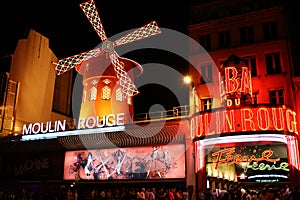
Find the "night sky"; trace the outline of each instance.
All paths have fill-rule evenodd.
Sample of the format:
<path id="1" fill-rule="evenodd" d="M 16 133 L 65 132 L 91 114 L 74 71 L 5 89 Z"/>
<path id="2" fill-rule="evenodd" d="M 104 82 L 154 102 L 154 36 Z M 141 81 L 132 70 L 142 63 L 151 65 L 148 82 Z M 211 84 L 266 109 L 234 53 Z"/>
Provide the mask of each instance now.
<path id="1" fill-rule="evenodd" d="M 100 43 L 100 39 L 78 5 L 85 0 L 58 1 L 60 0 L 42 1 L 32 0 L 30 1 L 22 1 L 18 2 L 10 1 L 5 1 L 1 3 L 0 10 L 1 35 L 0 42 L 0 55 L 4 55 L 7 53 L 12 53 L 18 39 L 26 37 L 28 29 L 32 28 L 50 39 L 50 47 L 59 58 L 64 57 L 87 50 L 94 48 L 96 44 Z M 130 3 L 122 1 L 94 0 L 107 35 L 109 37 L 126 30 L 138 28 L 154 20 L 157 22 L 160 27 L 168 28 L 187 33 L 187 3 L 181 3 L 170 1 L 169 6 L 167 1 L 162 2 L 157 0 L 148 1 L 144 1 L 140 4 Z"/>
<path id="2" fill-rule="evenodd" d="M 0 11 L 0 22 L 1 26 L 0 37 L 0 60 L 13 53 L 17 43 L 18 39 L 27 37 L 28 32 L 31 28 L 49 38 L 50 47 L 54 53 L 59 58 L 63 58 L 95 48 L 101 41 L 97 34 L 79 6 L 84 0 L 62 0 L 41 1 L 34 0 L 30 1 L 7 1 L 1 2 Z M 108 38 L 126 31 L 139 28 L 147 24 L 152 21 L 156 21 L 159 27 L 173 30 L 185 34 L 187 33 L 188 10 L 187 1 L 163 1 L 156 0 L 131 3 L 130 1 L 94 0 L 107 36 Z M 140 94 L 136 95 L 134 99 L 136 105 L 136 112 L 147 112 L 153 104 L 159 104 L 168 110 L 182 103 L 178 103 L 177 94 L 166 85 L 159 84 L 148 84 L 139 86 Z M 187 63 L 178 56 L 158 49 L 129 52 L 124 56 L 137 62 L 143 66 L 148 63 L 159 63 L 168 66 L 182 74 L 187 73 Z M 173 81 L 178 83 L 179 90 L 183 91 L 183 95 L 187 97 L 187 87 L 182 86 L 182 80 L 174 80 L 182 78 L 177 76 L 160 77 L 163 79 L 174 79 Z M 152 69 L 145 68 L 142 76 L 149 76 L 146 72 Z M 187 98 L 185 98 L 185 103 L 188 103 Z"/>
<path id="3" fill-rule="evenodd" d="M 18 39 L 25 38 L 31 28 L 49 38 L 50 47 L 58 58 L 63 58 L 92 49 L 102 42 L 79 6 L 85 0 L 60 0 L 42 1 L 32 0 L 30 1 L 5 1 L 1 2 L 0 11 L 0 23 L 1 27 L 0 36 L 0 62 L 8 55 L 13 53 L 17 43 Z M 183 0 L 177 1 L 161 1 L 157 0 L 145 1 L 138 3 L 132 3 L 128 1 L 94 0 L 108 38 L 129 30 L 139 28 L 152 21 L 155 20 L 159 27 L 170 29 L 187 35 L 188 15 L 188 1 Z M 152 76 L 158 77 L 162 75 L 161 79 L 171 80 L 173 85 L 175 84 L 179 91 L 183 91 L 183 95 L 187 97 L 187 86 L 184 87 L 180 76 L 162 74 L 152 70 L 148 63 L 159 63 L 176 70 L 183 75 L 187 73 L 187 62 L 180 57 L 169 52 L 163 51 L 159 49 L 144 49 L 140 51 L 133 51 L 126 54 L 124 56 L 137 62 L 143 66 L 144 72 L 140 78 Z M 182 103 L 178 103 L 178 94 L 174 94 L 174 89 L 170 89 L 168 85 L 158 84 L 148 84 L 139 86 L 140 93 L 134 99 L 137 112 L 147 112 L 152 105 L 156 104 L 160 104 L 168 110 Z M 297 7 L 292 5 L 289 11 L 293 15 L 292 18 L 295 25 L 291 27 L 292 36 L 297 39 L 298 27 L 298 22 L 294 15 L 298 16 Z M 300 75 L 299 68 L 295 67 L 295 72 Z M 177 41 L 173 40 L 170 46 L 175 45 Z M 299 40 L 293 46 L 298 48 Z M 184 104 L 189 102 L 184 98 Z M 205 0 L 191 0 L 194 2 Z M 157 37 L 164 37 L 163 32 L 162 35 Z M 122 49 L 116 49 L 117 52 Z"/>

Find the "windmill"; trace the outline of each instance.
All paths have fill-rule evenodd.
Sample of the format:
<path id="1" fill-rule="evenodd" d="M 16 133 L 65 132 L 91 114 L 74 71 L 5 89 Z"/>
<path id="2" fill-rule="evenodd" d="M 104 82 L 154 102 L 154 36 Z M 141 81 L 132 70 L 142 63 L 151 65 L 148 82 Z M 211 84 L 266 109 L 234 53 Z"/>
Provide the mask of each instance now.
<path id="1" fill-rule="evenodd" d="M 114 48 L 118 46 L 142 39 L 159 34 L 161 31 L 157 25 L 156 21 L 153 21 L 138 29 L 114 41 L 110 41 L 107 37 L 94 2 L 95 1 L 91 0 L 80 4 L 80 7 L 96 31 L 102 42 L 101 46 L 91 50 L 52 62 L 55 67 L 56 74 L 60 75 L 72 69 L 72 68 L 80 66 L 83 62 L 88 60 L 91 58 L 96 57 L 102 54 L 106 54 L 109 58 L 110 62 L 112 63 L 115 74 L 118 80 L 118 84 L 121 86 L 124 96 L 128 98 L 135 95 L 139 93 L 135 85 L 129 76 L 124 66 L 124 62 L 121 62 L 119 56 Z"/>
<path id="2" fill-rule="evenodd" d="M 94 2 L 93 0 L 88 1 L 80 4 L 80 7 L 86 16 L 100 38 L 102 43 L 95 48 L 91 50 L 52 62 L 55 68 L 56 75 L 61 75 L 73 68 L 83 76 L 82 86 L 83 85 L 82 99 L 78 123 L 82 119 L 90 119 L 89 116 L 99 116 L 101 120 L 102 116 L 119 116 L 119 114 L 123 114 L 125 123 L 132 123 L 133 107 L 131 97 L 139 93 L 131 77 L 136 73 L 130 69 L 138 69 L 141 74 L 143 68 L 136 62 L 126 58 L 119 56 L 115 50 L 116 47 L 159 34 L 161 31 L 154 20 L 142 27 L 137 29 L 122 37 L 114 41 L 110 41 L 107 37 Z"/>

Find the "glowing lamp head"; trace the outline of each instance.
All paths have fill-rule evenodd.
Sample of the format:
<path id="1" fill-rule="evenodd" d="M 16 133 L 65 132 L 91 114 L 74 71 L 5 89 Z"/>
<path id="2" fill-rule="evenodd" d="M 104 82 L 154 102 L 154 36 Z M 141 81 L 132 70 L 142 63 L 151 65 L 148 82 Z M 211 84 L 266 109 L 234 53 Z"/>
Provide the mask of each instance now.
<path id="1" fill-rule="evenodd" d="M 191 84 L 192 80 L 190 76 L 185 76 L 183 80 L 185 84 Z"/>

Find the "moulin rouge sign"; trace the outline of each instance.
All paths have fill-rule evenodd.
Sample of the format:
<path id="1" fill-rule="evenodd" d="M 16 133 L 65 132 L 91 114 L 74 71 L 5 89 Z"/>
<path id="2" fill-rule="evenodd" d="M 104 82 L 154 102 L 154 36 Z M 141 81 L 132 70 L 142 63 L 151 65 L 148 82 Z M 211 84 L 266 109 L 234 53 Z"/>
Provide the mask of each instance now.
<path id="1" fill-rule="evenodd" d="M 236 109 L 229 109 L 221 110 L 194 115 L 191 120 L 191 138 L 195 138 L 204 136 L 208 135 L 228 133 L 242 132 L 253 131 L 283 131 L 298 134 L 296 119 L 296 114 L 293 110 L 289 109 L 284 106 L 280 107 L 272 107 L 260 106 L 258 107 L 247 107 Z"/>
<path id="2" fill-rule="evenodd" d="M 231 55 L 221 66 L 221 71 L 220 71 L 222 79 L 221 84 L 221 89 L 222 101 L 228 106 L 237 106 L 251 104 L 252 90 L 251 72 L 247 66 L 245 61 L 241 59 L 234 55 Z"/>
<path id="3" fill-rule="evenodd" d="M 77 129 L 84 129 L 101 128 L 106 127 L 119 126 L 124 125 L 124 113 L 120 113 L 116 114 L 110 114 L 106 116 L 95 116 L 97 117 L 91 116 L 87 118 L 79 118 L 77 125 Z M 58 120 L 53 122 L 39 123 L 24 124 L 23 126 L 23 130 L 22 134 L 24 135 L 37 134 L 41 134 L 57 132 L 64 131 L 66 130 L 66 120 L 62 121 Z"/>
<path id="4" fill-rule="evenodd" d="M 250 71 L 246 65 L 242 62 L 236 62 L 237 57 L 234 57 L 235 61 L 229 60 L 222 67 L 221 74 L 222 78 L 221 87 L 221 92 L 224 99 L 222 99 L 226 106 L 222 108 L 204 112 L 196 113 L 192 116 L 190 123 L 191 130 L 190 134 L 191 138 L 196 138 L 208 135 L 228 133 L 232 133 L 252 131 L 283 131 L 298 134 L 296 117 L 296 113 L 291 109 L 283 105 L 279 106 L 251 105 L 252 92 L 251 75 Z"/>

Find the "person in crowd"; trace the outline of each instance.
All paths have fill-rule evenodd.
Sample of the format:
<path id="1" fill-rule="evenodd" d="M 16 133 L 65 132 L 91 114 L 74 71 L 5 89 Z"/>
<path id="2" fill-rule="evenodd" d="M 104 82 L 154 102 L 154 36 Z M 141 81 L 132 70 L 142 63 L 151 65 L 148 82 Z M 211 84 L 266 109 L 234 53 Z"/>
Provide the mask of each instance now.
<path id="1" fill-rule="evenodd" d="M 254 190 L 253 190 L 250 192 L 251 196 L 251 200 L 257 200 L 257 192 Z"/>
<path id="2" fill-rule="evenodd" d="M 74 198 L 74 196 L 72 191 L 69 187 L 66 194 L 66 199 L 64 200 L 73 200 Z"/>
<path id="3" fill-rule="evenodd" d="M 212 189 L 211 188 L 207 188 L 205 192 L 205 200 L 213 200 Z"/>
<path id="4" fill-rule="evenodd" d="M 137 196 L 136 191 L 134 187 L 131 187 L 129 191 L 128 197 L 129 195 L 129 200 L 135 200 Z"/>
<path id="5" fill-rule="evenodd" d="M 166 198 L 166 194 L 163 188 L 159 188 L 157 195 L 157 199 L 160 200 L 165 200 Z"/>
<path id="6" fill-rule="evenodd" d="M 292 191 L 291 190 L 289 197 L 288 195 L 288 200 L 300 200 L 300 191 L 298 186 L 295 186 Z"/>
<path id="7" fill-rule="evenodd" d="M 174 188 L 171 188 L 169 191 L 169 199 L 171 200 L 175 200 Z"/>
<path id="8" fill-rule="evenodd" d="M 79 196 L 78 191 L 76 188 L 74 191 L 74 200 L 79 200 Z"/>
<path id="9" fill-rule="evenodd" d="M 180 189 L 176 189 L 176 187 L 174 193 L 175 191 L 175 199 L 177 200 L 181 200 L 182 198 L 182 191 Z"/>
<path id="10" fill-rule="evenodd" d="M 200 188 L 198 191 L 198 199 L 201 200 L 205 200 L 205 195 L 202 189 Z"/>
<path id="11" fill-rule="evenodd" d="M 100 191 L 99 198 L 101 200 L 105 200 L 106 198 L 106 191 L 107 190 L 103 189 Z"/>
<path id="12" fill-rule="evenodd" d="M 149 188 L 148 196 L 148 200 L 155 200 L 156 198 L 157 193 L 156 195 L 156 189 L 154 188 Z"/>
<path id="13" fill-rule="evenodd" d="M 279 189 L 276 188 L 274 184 L 266 184 L 261 190 L 259 197 L 258 196 L 257 200 L 281 200 L 280 195 Z"/>
<path id="14" fill-rule="evenodd" d="M 140 200 L 145 200 L 145 192 L 146 192 L 145 188 L 140 188 L 142 189 L 138 192 L 137 193 L 137 199 Z"/>
<path id="15" fill-rule="evenodd" d="M 217 190 L 215 189 L 213 189 L 212 194 L 212 200 L 217 200 L 218 198 Z"/>
<path id="16" fill-rule="evenodd" d="M 251 200 L 252 199 L 250 190 L 251 189 L 247 188 L 244 193 L 242 197 L 242 199 L 247 200 Z"/>
<path id="17" fill-rule="evenodd" d="M 121 188 L 121 192 L 120 199 L 123 200 L 128 200 L 129 199 L 128 192 L 129 194 L 128 189 L 128 188 L 123 187 Z"/>

